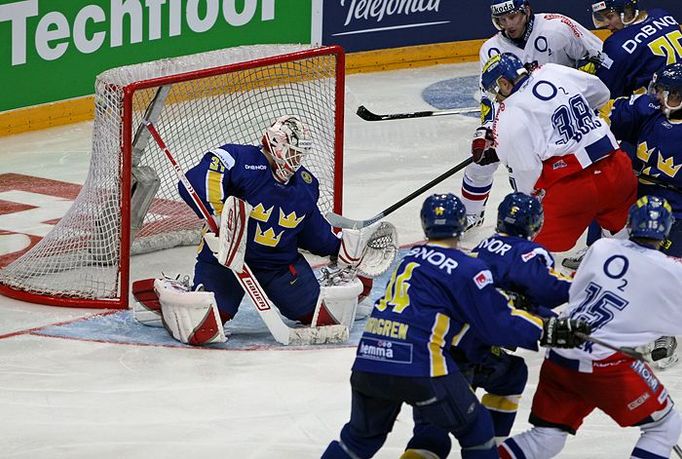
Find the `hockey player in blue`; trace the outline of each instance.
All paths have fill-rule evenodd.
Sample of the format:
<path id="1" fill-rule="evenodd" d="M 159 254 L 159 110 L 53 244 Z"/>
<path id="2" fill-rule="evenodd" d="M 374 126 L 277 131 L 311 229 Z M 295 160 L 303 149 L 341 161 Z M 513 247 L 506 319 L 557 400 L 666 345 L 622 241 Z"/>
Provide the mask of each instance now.
<path id="1" fill-rule="evenodd" d="M 682 142 L 682 63 L 676 63 L 668 66 L 655 74 L 649 89 L 649 94 L 616 99 L 610 115 L 612 131 L 618 138 L 637 146 L 633 166 L 639 174 L 638 196 L 651 195 L 666 199 L 671 205 L 675 221 L 660 250 L 667 255 L 682 258 L 682 173 L 678 173 L 682 166 L 682 154 L 679 147 Z M 676 337 L 660 337 L 651 346 L 651 360 L 660 368 L 670 367 L 679 360 L 675 352 L 677 346 Z"/>
<path id="2" fill-rule="evenodd" d="M 467 255 L 457 248 L 460 237 L 466 226 L 465 207 L 453 193 L 428 197 L 422 206 L 421 219 L 427 243 L 412 248 L 392 274 L 383 297 L 378 299 L 361 337 L 351 375 L 352 404 L 350 421 L 343 427 L 339 441 L 332 441 L 321 458 L 370 458 L 381 448 L 394 423 L 403 403 L 409 403 L 421 418 L 450 432 L 459 440 L 463 459 L 497 458 L 492 423 L 488 411 L 480 405 L 449 351 L 451 345 L 469 332 L 492 344 L 523 347 L 537 351 L 537 344 L 560 347 L 573 347 L 581 343 L 574 331 L 590 332 L 583 322 L 560 321 L 556 318 L 544 319 L 514 307 L 509 299 L 495 289 L 493 276 L 483 262 Z"/>
<path id="3" fill-rule="evenodd" d="M 655 75 L 648 94 L 615 100 L 610 116 L 612 130 L 618 138 L 631 143 L 637 146 L 636 156 L 633 160 L 633 166 L 639 174 L 638 196 L 652 195 L 664 198 L 671 204 L 676 221 L 661 251 L 668 255 L 682 258 L 682 172 L 682 153 L 679 148 L 682 143 L 682 63 L 676 63 L 666 67 Z"/>
<path id="4" fill-rule="evenodd" d="M 608 28 L 613 33 L 603 42 L 602 63 L 597 69 L 596 75 L 604 82 L 611 92 L 611 98 L 629 96 L 634 93 L 645 91 L 654 73 L 666 65 L 682 60 L 682 34 L 678 23 L 673 16 L 663 9 L 654 9 L 646 11 L 638 9 L 638 0 L 590 0 L 593 20 L 596 28 Z"/>
<path id="5" fill-rule="evenodd" d="M 318 181 L 302 164 L 304 157 L 311 152 L 312 141 L 306 126 L 296 116 L 286 115 L 279 118 L 265 130 L 261 146 L 227 144 L 206 153 L 197 165 L 190 169 L 186 175 L 206 207 L 216 216 L 220 217 L 225 199 L 229 196 L 235 196 L 248 202 L 252 207 L 248 224 L 245 260 L 269 297 L 285 317 L 306 324 L 311 322 L 320 290 L 318 282 L 309 264 L 298 251 L 299 247 L 321 256 L 337 256 L 341 243 L 317 207 Z M 195 266 L 194 285 L 203 284 L 205 289 L 214 293 L 221 319 L 225 322 L 234 316 L 245 293 L 231 270 L 219 263 L 208 244 L 202 243 Z M 179 184 L 178 188 L 182 198 L 201 217 L 185 187 Z M 330 317 L 322 317 L 317 326 L 334 323 Z"/>
<path id="6" fill-rule="evenodd" d="M 506 196 L 498 207 L 496 234 L 482 241 L 473 251 L 490 268 L 497 287 L 516 298 L 515 305 L 523 304 L 525 308 L 537 315 L 547 318 L 557 316 L 550 309 L 567 302 L 571 281 L 554 270 L 554 259 L 548 251 L 532 240 L 542 226 L 544 217 L 541 203 L 534 197 L 521 193 L 515 192 Z M 486 391 L 481 400 L 482 405 L 488 409 L 492 418 L 496 439 L 504 439 L 509 435 L 515 419 L 520 398 L 527 381 L 528 370 L 523 358 L 508 353 L 503 349 L 486 343 L 472 333 L 466 333 L 453 346 L 451 351 L 461 371 L 470 381 L 473 389 L 481 388 Z M 428 451 L 440 458 L 448 457 L 451 442 L 447 431 L 415 417 L 414 435 L 409 443 L 404 458 L 419 457 L 415 451 Z"/>

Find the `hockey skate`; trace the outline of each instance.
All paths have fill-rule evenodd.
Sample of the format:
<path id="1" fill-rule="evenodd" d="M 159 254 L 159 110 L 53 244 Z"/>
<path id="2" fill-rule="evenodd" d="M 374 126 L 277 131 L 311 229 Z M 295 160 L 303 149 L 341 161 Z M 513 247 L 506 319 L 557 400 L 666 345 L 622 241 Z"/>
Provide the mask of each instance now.
<path id="1" fill-rule="evenodd" d="M 466 214 L 467 225 L 465 229 L 465 232 L 475 227 L 479 227 L 483 225 L 484 221 L 484 210 L 479 214 Z"/>
<path id="2" fill-rule="evenodd" d="M 581 263 L 588 249 L 586 246 L 585 248 L 581 249 L 576 253 L 570 257 L 566 257 L 562 262 L 562 266 L 568 269 L 577 270 Z"/>
<path id="3" fill-rule="evenodd" d="M 659 369 L 664 369 L 672 367 L 678 362 L 679 358 L 676 352 L 677 344 L 677 339 L 673 336 L 664 336 L 657 339 L 653 344 L 653 348 L 651 351 L 651 359 L 654 366 Z"/>

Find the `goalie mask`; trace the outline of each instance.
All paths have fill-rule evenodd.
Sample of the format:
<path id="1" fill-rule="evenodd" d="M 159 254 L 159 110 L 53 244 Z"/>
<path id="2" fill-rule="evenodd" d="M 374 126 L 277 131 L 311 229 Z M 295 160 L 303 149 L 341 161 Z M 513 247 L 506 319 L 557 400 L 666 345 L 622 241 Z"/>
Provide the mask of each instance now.
<path id="1" fill-rule="evenodd" d="M 312 146 L 312 142 L 310 133 L 306 126 L 302 123 L 298 117 L 290 115 L 285 115 L 276 119 L 274 123 L 266 129 L 263 137 L 262 142 L 267 154 L 272 158 L 274 165 L 274 174 L 276 179 L 285 184 L 296 172 L 300 167 L 305 157 L 309 152 Z"/>
<path id="2" fill-rule="evenodd" d="M 680 114 L 676 113 L 682 108 L 682 63 L 678 63 L 667 66 L 662 70 L 655 73 L 649 86 L 648 92 L 651 96 L 656 97 L 661 105 L 662 112 L 669 118 L 674 117 L 678 119 Z"/>

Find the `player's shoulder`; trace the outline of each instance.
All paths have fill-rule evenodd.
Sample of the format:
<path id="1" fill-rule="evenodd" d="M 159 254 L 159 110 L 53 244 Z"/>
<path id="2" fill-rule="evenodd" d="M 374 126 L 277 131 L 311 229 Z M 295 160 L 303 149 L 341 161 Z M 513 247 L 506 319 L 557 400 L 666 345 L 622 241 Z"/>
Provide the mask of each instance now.
<path id="1" fill-rule="evenodd" d="M 227 169 L 232 169 L 237 163 L 242 164 L 249 165 L 255 170 L 263 170 L 267 169 L 267 161 L 259 147 L 252 145 L 235 144 L 229 143 L 220 146 L 209 151 L 208 154 L 218 157 L 219 159 Z"/>
<path id="2" fill-rule="evenodd" d="M 654 21 L 659 19 L 663 19 L 666 24 L 670 26 L 678 25 L 678 21 L 674 18 L 675 17 L 666 10 L 662 8 L 647 9 L 647 19 L 643 22 Z"/>
<path id="3" fill-rule="evenodd" d="M 584 36 L 584 28 L 577 22 L 571 18 L 562 14 L 556 13 L 539 13 L 535 15 L 536 22 L 543 28 L 543 33 L 548 34 L 569 35 L 575 38 L 580 38 Z"/>
<path id="4" fill-rule="evenodd" d="M 620 98 L 616 100 L 617 103 L 622 104 L 626 103 L 634 109 L 638 113 L 643 116 L 653 116 L 661 113 L 660 109 L 660 105 L 657 99 L 648 94 L 636 94 L 626 98 Z"/>

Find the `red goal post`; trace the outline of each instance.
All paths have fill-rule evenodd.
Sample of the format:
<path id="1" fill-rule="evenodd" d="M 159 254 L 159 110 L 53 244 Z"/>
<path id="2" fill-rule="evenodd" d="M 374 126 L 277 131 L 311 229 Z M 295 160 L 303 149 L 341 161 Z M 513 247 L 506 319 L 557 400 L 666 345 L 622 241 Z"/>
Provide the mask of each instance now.
<path id="1" fill-rule="evenodd" d="M 132 65 L 109 70 L 97 76 L 92 154 L 87 178 L 71 208 L 47 235 L 26 253 L 0 271 L 0 293 L 20 300 L 57 306 L 99 308 L 128 308 L 131 255 L 199 243 L 202 221 L 179 199 L 177 181 L 162 152 L 141 126 L 144 120 L 152 120 L 185 171 L 193 166 L 205 152 L 226 143 L 258 144 L 265 128 L 279 115 L 296 114 L 309 126 L 313 139 L 313 152 L 305 159 L 305 165 L 320 181 L 320 210 L 340 213 L 342 204 L 345 62 L 343 50 L 339 46 L 317 47 L 297 45 L 255 45 L 228 49 Z"/>

